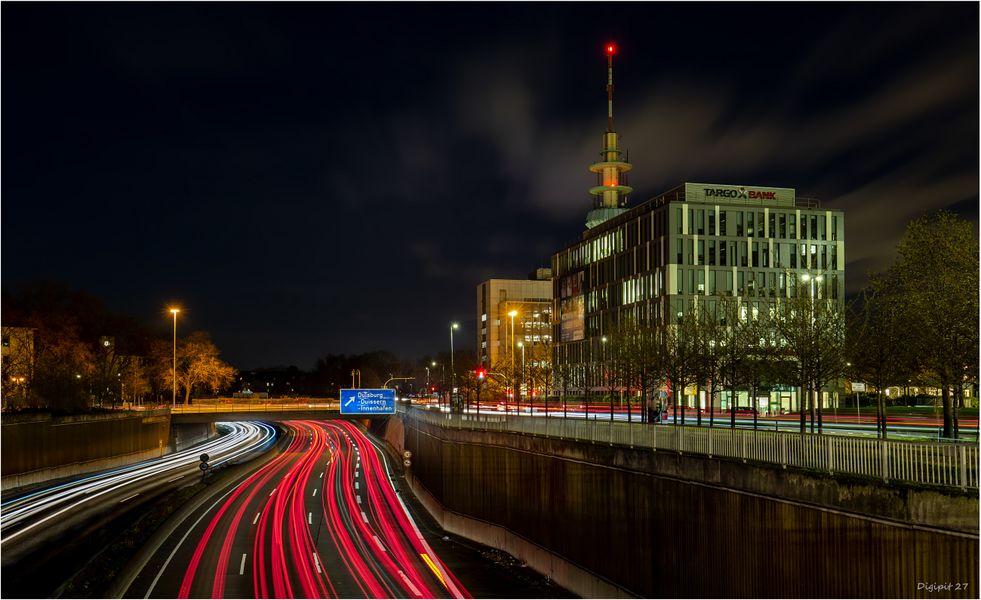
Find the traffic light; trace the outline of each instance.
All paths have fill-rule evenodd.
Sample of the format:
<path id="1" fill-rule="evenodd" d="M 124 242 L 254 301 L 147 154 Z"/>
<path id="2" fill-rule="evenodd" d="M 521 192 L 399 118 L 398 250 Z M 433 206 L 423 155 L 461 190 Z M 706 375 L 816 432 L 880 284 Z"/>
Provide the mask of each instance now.
<path id="1" fill-rule="evenodd" d="M 486 377 L 487 371 L 483 368 L 478 368 L 476 371 L 476 376 L 479 381 L 483 381 Z"/>

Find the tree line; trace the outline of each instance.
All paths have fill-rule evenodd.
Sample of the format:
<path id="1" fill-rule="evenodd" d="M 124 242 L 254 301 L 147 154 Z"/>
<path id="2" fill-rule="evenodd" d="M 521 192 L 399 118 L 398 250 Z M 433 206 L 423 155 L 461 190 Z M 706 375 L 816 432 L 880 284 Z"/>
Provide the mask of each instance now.
<path id="1" fill-rule="evenodd" d="M 43 409 L 65 413 L 85 411 L 94 407 L 112 407 L 123 404 L 170 403 L 173 392 L 173 341 L 134 318 L 111 311 L 96 296 L 52 282 L 31 283 L 14 291 L 4 290 L 2 295 L 3 331 L 2 389 L 4 409 Z M 178 340 L 176 372 L 178 399 L 186 404 L 195 392 L 216 393 L 234 381 L 236 371 L 219 358 L 219 351 L 206 332 L 195 332 Z"/>

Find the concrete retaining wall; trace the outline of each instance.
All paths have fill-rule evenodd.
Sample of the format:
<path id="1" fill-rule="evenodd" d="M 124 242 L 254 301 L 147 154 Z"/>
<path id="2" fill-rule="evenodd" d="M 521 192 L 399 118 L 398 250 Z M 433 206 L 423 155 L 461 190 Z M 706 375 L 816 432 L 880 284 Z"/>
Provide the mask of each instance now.
<path id="1" fill-rule="evenodd" d="M 157 411 L 117 413 L 104 415 L 84 415 L 56 418 L 49 415 L 33 415 L 29 417 L 4 417 L 0 434 L 0 467 L 2 471 L 0 486 L 4 490 L 54 479 L 86 473 L 161 456 L 167 451 L 170 438 L 170 420 L 168 411 Z"/>
<path id="2" fill-rule="evenodd" d="M 420 499 L 446 529 L 509 552 L 570 590 L 590 598 L 630 594 L 645 597 L 939 597 L 919 584 L 955 582 L 968 584 L 963 590 L 945 592 L 940 597 L 976 597 L 978 554 L 977 495 L 850 481 L 759 465 L 503 433 L 446 430 L 417 422 L 392 419 L 385 434 L 391 445 L 413 451 L 411 474 Z"/>
<path id="3" fill-rule="evenodd" d="M 171 440 L 169 446 L 172 451 L 180 451 L 213 438 L 217 433 L 216 427 L 213 422 L 203 423 L 173 424 L 171 427 Z"/>

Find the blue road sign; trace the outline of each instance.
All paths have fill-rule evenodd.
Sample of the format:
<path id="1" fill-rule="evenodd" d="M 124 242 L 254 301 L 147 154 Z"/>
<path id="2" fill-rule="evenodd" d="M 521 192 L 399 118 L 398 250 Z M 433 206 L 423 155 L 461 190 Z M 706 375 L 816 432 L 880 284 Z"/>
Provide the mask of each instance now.
<path id="1" fill-rule="evenodd" d="M 395 414 L 395 389 L 340 389 L 340 414 Z"/>

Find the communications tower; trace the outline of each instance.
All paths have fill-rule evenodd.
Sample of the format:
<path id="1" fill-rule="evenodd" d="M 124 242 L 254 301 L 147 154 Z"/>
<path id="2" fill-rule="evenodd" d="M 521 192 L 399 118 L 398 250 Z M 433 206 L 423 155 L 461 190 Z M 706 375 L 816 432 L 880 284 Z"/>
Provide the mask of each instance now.
<path id="1" fill-rule="evenodd" d="M 587 214 L 586 227 L 592 228 L 626 210 L 627 196 L 634 190 L 627 183 L 626 173 L 632 169 L 632 165 L 627 161 L 627 155 L 619 147 L 619 137 L 613 126 L 613 86 L 612 63 L 616 48 L 612 42 L 607 44 L 605 49 L 608 60 L 608 78 L 606 87 L 608 100 L 608 114 L 607 129 L 603 136 L 602 143 L 601 160 L 590 165 L 589 170 L 597 174 L 598 184 L 588 191 L 594 198 L 594 208 Z"/>

